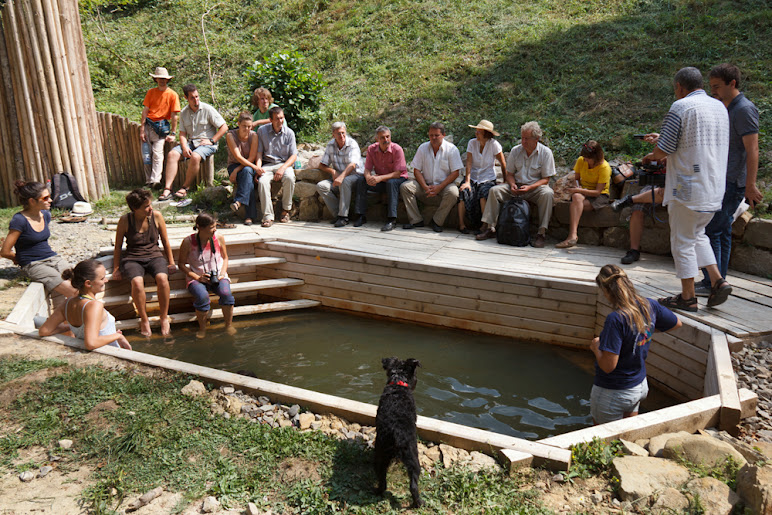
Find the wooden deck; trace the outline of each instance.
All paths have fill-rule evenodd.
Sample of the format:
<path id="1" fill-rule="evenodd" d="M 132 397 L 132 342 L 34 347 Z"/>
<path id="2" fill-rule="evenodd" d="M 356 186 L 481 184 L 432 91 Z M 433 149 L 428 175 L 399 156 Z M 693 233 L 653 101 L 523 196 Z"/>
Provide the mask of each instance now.
<path id="1" fill-rule="evenodd" d="M 370 223 L 360 228 L 351 227 L 335 228 L 326 221 L 317 223 L 307 222 L 294 222 L 287 224 L 275 224 L 268 229 L 238 225 L 236 229 L 225 229 L 224 233 L 233 235 L 253 232 L 263 237 L 282 241 L 348 251 L 360 255 L 381 257 L 414 263 L 456 267 L 461 271 L 514 272 L 546 278 L 571 279 L 592 284 L 600 267 L 609 263 L 618 263 L 624 252 L 613 248 L 583 245 L 564 250 L 554 248 L 555 241 L 549 241 L 545 249 L 520 248 L 497 244 L 495 240 L 477 241 L 470 235 L 463 235 L 449 228 L 442 233 L 435 233 L 429 229 L 404 230 L 400 227 L 390 232 L 380 232 L 380 223 Z M 707 308 L 702 298 L 700 312 L 680 314 L 744 340 L 750 340 L 772 335 L 772 281 L 759 277 L 730 270 L 729 280 L 735 290 L 729 300 L 719 307 Z M 680 281 L 676 278 L 671 258 L 646 254 L 642 254 L 640 262 L 624 267 L 642 293 L 652 298 L 680 291 Z M 187 227 L 170 229 L 170 238 L 179 238 L 189 231 Z"/>

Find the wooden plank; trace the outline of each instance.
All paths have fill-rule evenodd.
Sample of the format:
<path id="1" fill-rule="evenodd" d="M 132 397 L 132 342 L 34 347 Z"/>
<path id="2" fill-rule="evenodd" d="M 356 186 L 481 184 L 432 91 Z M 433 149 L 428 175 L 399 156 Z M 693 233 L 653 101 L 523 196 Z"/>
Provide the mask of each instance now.
<path id="1" fill-rule="evenodd" d="M 653 374 L 656 369 L 659 374 L 659 379 L 663 380 L 662 376 L 664 375 L 670 378 L 672 382 L 678 381 L 682 386 L 676 389 L 690 399 L 700 398 L 702 395 L 702 387 L 704 383 L 704 377 L 696 375 L 686 368 L 677 365 L 670 362 L 658 355 L 649 353 L 646 363 L 647 369 Z"/>
<path id="2" fill-rule="evenodd" d="M 709 360 L 712 365 L 711 370 L 715 375 L 715 381 L 721 401 L 721 412 L 719 429 L 724 430 L 735 436 L 738 434 L 741 415 L 740 401 L 727 340 L 725 334 L 717 330 L 713 330 L 711 351 Z M 708 385 L 714 382 L 706 375 L 705 386 L 707 391 Z"/>
<path id="3" fill-rule="evenodd" d="M 234 293 L 264 289 L 269 289 L 282 288 L 290 286 L 299 286 L 303 284 L 303 280 L 293 279 L 272 279 L 270 280 L 254 281 L 232 284 L 230 290 Z M 121 296 L 105 297 L 103 300 L 105 306 L 112 306 L 122 304 L 127 304 L 132 302 L 130 295 L 119 295 Z M 185 289 L 183 290 L 172 290 L 170 293 L 170 299 L 189 298 L 191 294 Z M 146 292 L 146 302 L 157 302 L 157 292 Z"/>
<path id="4" fill-rule="evenodd" d="M 309 300 L 295 300 L 291 301 L 276 302 L 253 305 L 238 306 L 234 307 L 233 316 L 240 316 L 271 312 L 304 309 L 319 306 L 320 302 Z M 179 313 L 168 316 L 171 324 L 196 322 L 197 318 L 195 313 Z M 116 321 L 116 328 L 119 330 L 129 330 L 139 328 L 139 319 L 133 319 Z M 223 314 L 221 309 L 212 309 L 211 319 L 218 319 L 223 318 Z M 151 327 L 160 327 L 160 316 L 149 317 Z"/>
<path id="5" fill-rule="evenodd" d="M 230 258 L 229 256 L 228 269 L 229 273 L 234 270 L 252 269 L 256 267 L 279 264 L 286 262 L 285 258 L 277 257 L 248 257 Z M 113 256 L 109 255 L 97 259 L 104 265 L 107 270 L 112 270 L 113 264 Z M 149 275 L 145 275 L 145 282 L 154 283 L 154 278 Z M 112 279 L 112 272 L 105 274 L 108 280 Z"/>
<path id="6" fill-rule="evenodd" d="M 721 403 L 720 396 L 716 395 L 646 413 L 637 416 L 579 430 L 540 440 L 539 443 L 567 449 L 579 443 L 592 441 L 594 437 L 608 442 L 615 439 L 624 439 L 633 441 L 671 432 L 684 431 L 692 433 L 698 430 L 714 426 L 719 422 Z M 743 417 L 753 416 L 758 398 L 751 390 L 741 389 L 739 393 Z"/>
<path id="7" fill-rule="evenodd" d="M 475 311 L 481 315 L 509 315 L 516 314 L 520 317 L 548 322 L 558 322 L 573 326 L 591 328 L 594 317 L 586 315 L 572 314 L 568 317 L 559 310 L 560 305 L 550 309 L 530 306 L 541 300 L 517 296 L 508 296 L 496 302 L 487 301 L 455 295 L 446 295 L 420 289 L 410 290 L 398 287 L 376 285 L 362 276 L 355 280 L 326 275 L 312 275 L 308 273 L 297 274 L 297 267 L 290 265 L 281 271 L 273 270 L 262 270 L 266 277 L 283 277 L 289 275 L 301 278 L 308 284 L 320 287 L 354 292 L 380 299 L 391 298 L 398 302 L 407 301 L 419 303 L 413 309 L 425 311 L 422 306 L 431 306 Z M 508 299 L 516 300 L 517 305 L 507 304 Z M 426 283 L 427 290 L 435 284 Z M 467 294 L 475 295 L 474 290 Z M 305 272 L 314 271 L 303 268 Z"/>
<path id="8" fill-rule="evenodd" d="M 45 290 L 43 284 L 38 282 L 31 282 L 15 305 L 13 309 L 6 319 L 7 323 L 15 324 L 26 327 L 34 327 L 32 319 L 46 302 Z"/>
<path id="9" fill-rule="evenodd" d="M 511 449 L 502 449 L 498 454 L 499 460 L 510 474 L 520 468 L 533 466 L 533 455 L 524 452 Z"/>
<path id="10" fill-rule="evenodd" d="M 271 237 L 263 237 L 258 235 L 253 232 L 235 232 L 227 235 L 226 243 L 230 250 L 230 246 L 253 244 L 263 243 L 276 240 Z M 182 240 L 192 232 L 188 230 L 186 235 L 177 237 L 170 237 L 170 247 L 174 250 L 178 250 Z M 100 247 L 98 251 L 98 256 L 112 255 L 114 250 L 114 246 L 108 246 L 106 247 Z M 218 229 L 218 231 L 228 231 L 223 229 Z M 121 248 L 125 249 L 125 245 Z"/>

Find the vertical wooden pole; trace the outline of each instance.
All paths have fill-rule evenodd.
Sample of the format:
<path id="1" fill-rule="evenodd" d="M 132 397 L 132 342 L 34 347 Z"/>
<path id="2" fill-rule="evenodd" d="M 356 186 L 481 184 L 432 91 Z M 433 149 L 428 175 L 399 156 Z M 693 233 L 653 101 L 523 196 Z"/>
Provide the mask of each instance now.
<path id="1" fill-rule="evenodd" d="M 6 114 L 8 146 L 3 145 L 3 152 L 7 158 L 11 160 L 11 166 L 8 170 L 8 179 L 11 186 L 17 178 L 21 178 L 24 164 L 24 158 L 21 140 L 18 136 L 20 132 L 17 114 L 14 88 L 10 64 L 9 48 L 6 43 L 7 34 L 3 23 L 0 23 L 0 81 L 1 79 L 0 90 L 6 103 Z M 15 200 L 12 193 L 12 187 L 5 191 L 10 199 L 8 205 L 13 205 Z"/>

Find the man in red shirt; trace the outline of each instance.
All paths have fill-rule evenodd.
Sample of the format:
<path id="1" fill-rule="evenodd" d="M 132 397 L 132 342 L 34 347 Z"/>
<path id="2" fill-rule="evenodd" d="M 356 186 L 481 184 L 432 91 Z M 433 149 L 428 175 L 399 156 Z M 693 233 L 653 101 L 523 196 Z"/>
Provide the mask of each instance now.
<path id="1" fill-rule="evenodd" d="M 140 137 L 143 144 L 143 151 L 146 181 L 146 186 L 157 187 L 161 181 L 164 156 L 163 152 L 165 142 L 175 142 L 178 114 L 181 109 L 178 94 L 167 86 L 172 77 L 164 67 L 157 67 L 150 75 L 158 86 L 147 91 L 144 99 L 140 127 Z"/>
<path id="2" fill-rule="evenodd" d="M 396 223 L 399 194 L 401 184 L 406 181 L 408 176 L 406 161 L 403 149 L 398 144 L 391 142 L 391 130 L 385 126 L 379 126 L 376 130 L 376 142 L 368 147 L 364 174 L 358 178 L 356 185 L 356 200 L 355 213 L 359 214 L 359 218 L 353 223 L 354 227 L 358 227 L 366 223 L 367 199 L 367 191 L 374 191 L 380 193 L 386 192 L 388 199 L 387 223 L 380 229 L 384 231 L 390 231 L 394 229 Z"/>

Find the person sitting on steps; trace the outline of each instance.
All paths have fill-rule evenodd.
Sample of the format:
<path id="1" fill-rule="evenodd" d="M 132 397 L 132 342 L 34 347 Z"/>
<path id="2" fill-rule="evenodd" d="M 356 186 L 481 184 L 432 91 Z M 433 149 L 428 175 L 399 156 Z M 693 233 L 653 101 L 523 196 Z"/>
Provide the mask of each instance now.
<path id="1" fill-rule="evenodd" d="M 646 204 L 651 205 L 653 209 L 661 205 L 664 194 L 663 188 L 647 185 L 642 188 L 638 194 L 632 195 L 628 195 L 611 203 L 611 207 L 615 212 L 619 212 L 625 207 L 632 206 L 632 211 L 629 222 L 630 244 L 630 248 L 621 260 L 621 264 L 630 264 L 640 259 L 640 243 L 644 225 L 644 211 Z"/>

